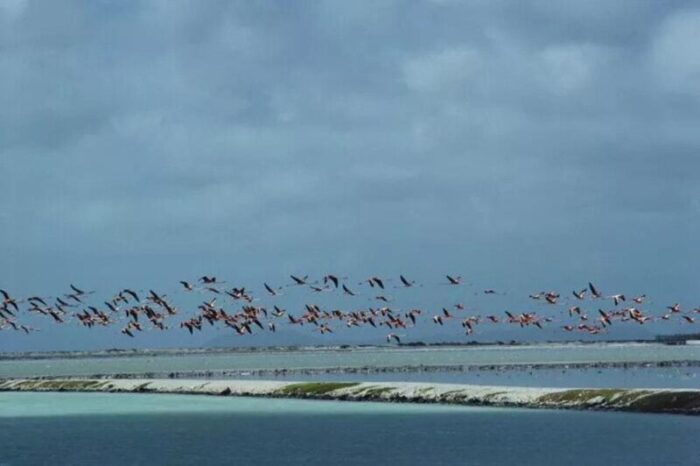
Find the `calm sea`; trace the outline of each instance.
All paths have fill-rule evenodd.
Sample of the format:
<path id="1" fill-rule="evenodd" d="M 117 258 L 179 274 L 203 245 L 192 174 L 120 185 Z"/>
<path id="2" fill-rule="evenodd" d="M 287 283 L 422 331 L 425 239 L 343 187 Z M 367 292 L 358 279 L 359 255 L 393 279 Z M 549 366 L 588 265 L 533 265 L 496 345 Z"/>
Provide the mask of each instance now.
<path id="1" fill-rule="evenodd" d="M 694 417 L 616 413 L 449 407 L 439 406 L 231 398 L 171 395 L 34 393 L 0 393 L 0 464 L 7 465 L 298 465 L 510 465 L 514 464 L 559 465 L 623 464 L 636 465 L 687 465 L 700 463 L 699 419 Z"/>

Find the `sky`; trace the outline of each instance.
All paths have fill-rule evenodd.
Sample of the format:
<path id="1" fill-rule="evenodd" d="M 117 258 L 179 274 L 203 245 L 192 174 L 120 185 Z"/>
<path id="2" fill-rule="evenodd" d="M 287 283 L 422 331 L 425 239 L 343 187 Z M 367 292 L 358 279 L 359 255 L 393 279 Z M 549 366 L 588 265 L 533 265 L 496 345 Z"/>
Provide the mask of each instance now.
<path id="1" fill-rule="evenodd" d="M 259 288 L 263 280 L 283 284 L 290 273 L 318 276 L 331 272 L 350 277 L 409 275 L 422 282 L 420 303 L 436 306 L 456 298 L 439 285 L 447 273 L 464 276 L 476 289 L 495 288 L 509 294 L 493 307 L 526 306 L 529 292 L 579 288 L 592 279 L 606 292 L 647 293 L 658 308 L 677 301 L 688 307 L 699 305 L 700 153 L 700 7 L 692 1 L 483 1 L 242 1 L 132 0 L 56 1 L 0 0 L 0 287 L 19 295 L 63 293 L 70 282 L 105 293 L 125 287 L 175 289 L 178 281 L 213 273 L 233 283 Z M 191 341 L 182 333 L 127 342 L 117 330 L 90 333 L 67 326 L 24 338 L 12 332 L 0 333 L 0 350 L 101 345 L 181 345 Z"/>

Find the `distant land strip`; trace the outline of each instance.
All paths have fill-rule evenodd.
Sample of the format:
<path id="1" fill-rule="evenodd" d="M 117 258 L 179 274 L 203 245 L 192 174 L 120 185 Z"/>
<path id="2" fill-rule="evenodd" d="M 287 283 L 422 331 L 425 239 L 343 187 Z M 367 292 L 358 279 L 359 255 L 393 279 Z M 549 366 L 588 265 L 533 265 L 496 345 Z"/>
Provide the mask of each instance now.
<path id="1" fill-rule="evenodd" d="M 580 340 L 520 342 L 516 341 L 504 342 L 446 342 L 426 343 L 422 342 L 404 343 L 393 345 L 378 345 L 366 344 L 352 345 L 348 344 L 340 345 L 301 345 L 279 346 L 202 347 L 184 348 L 146 348 L 93 350 L 0 352 L 0 361 L 7 360 L 81 359 L 104 358 L 120 358 L 170 356 L 180 356 L 222 354 L 249 354 L 323 351 L 330 352 L 343 352 L 361 350 L 389 350 L 394 351 L 426 349 L 458 349 L 492 347 L 505 348 L 560 347 L 595 346 L 636 345 L 675 345 L 679 343 L 674 340 L 671 342 L 662 340 L 658 337 L 654 340 L 622 340 L 590 341 Z M 690 337 L 683 333 L 682 338 Z"/>
<path id="2" fill-rule="evenodd" d="M 242 396 L 350 401 L 366 401 L 420 403 L 434 403 L 476 406 L 619 411 L 694 415 L 700 414 L 700 389 L 578 389 L 538 388 L 395 382 L 292 382 L 270 381 L 221 381 L 138 379 L 129 380 L 117 379 L 59 379 L 53 380 L 5 379 L 0 382 L 0 391 L 59 392 L 108 392 Z"/>
<path id="3" fill-rule="evenodd" d="M 683 361 L 669 360 L 670 361 L 600 362 L 511 363 L 499 364 L 412 365 L 393 366 L 329 367 L 228 369 L 208 370 L 161 371 L 86 374 L 76 375 L 49 375 L 30 377 L 35 380 L 76 379 L 137 379 L 144 378 L 165 379 L 199 379 L 245 377 L 305 375 L 409 373 L 424 373 L 445 372 L 456 373 L 465 372 L 498 371 L 565 370 L 598 369 L 676 368 L 687 367 L 700 367 L 700 360 L 687 360 Z"/>

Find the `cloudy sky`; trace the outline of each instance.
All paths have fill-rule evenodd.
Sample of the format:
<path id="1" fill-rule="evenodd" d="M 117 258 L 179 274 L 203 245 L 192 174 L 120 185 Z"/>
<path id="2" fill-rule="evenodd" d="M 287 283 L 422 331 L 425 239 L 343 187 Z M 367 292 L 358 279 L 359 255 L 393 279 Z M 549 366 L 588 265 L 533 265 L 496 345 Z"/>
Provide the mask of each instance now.
<path id="1" fill-rule="evenodd" d="M 700 245 L 700 8 L 692 1 L 503 1 L 493 0 L 252 2 L 163 0 L 137 1 L 60 1 L 0 0 L 0 258 L 0 286 L 18 293 L 60 293 L 71 281 L 96 291 L 129 287 L 172 287 L 177 280 L 211 273 L 251 287 L 263 279 L 281 282 L 290 273 L 319 275 L 331 271 L 350 276 L 409 274 L 426 283 L 438 283 L 445 273 L 462 274 L 478 287 L 498 288 L 516 296 L 543 289 L 571 289 L 595 280 L 606 291 L 651 294 L 659 308 L 677 300 L 687 306 L 700 305 Z M 426 285 L 423 299 L 436 303 L 445 290 Z M 3 331 L 4 346 L 17 338 Z"/>

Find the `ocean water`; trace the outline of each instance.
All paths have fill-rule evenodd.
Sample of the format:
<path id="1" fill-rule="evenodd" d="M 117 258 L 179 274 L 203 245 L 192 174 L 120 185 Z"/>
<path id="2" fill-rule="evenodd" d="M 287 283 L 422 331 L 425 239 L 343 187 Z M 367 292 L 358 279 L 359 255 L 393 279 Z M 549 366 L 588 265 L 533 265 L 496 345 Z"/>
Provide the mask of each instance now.
<path id="1" fill-rule="evenodd" d="M 154 372 L 163 373 L 173 372 L 272 369 L 328 368 L 395 367 L 429 365 L 476 365 L 612 362 L 700 361 L 700 345 L 672 346 L 657 344 L 595 344 L 591 345 L 560 345 L 427 348 L 382 348 L 339 350 L 328 350 L 237 352 L 229 353 L 97 358 L 28 360 L 0 360 L 0 377 L 16 377 L 107 374 L 126 373 L 134 374 Z"/>
<path id="2" fill-rule="evenodd" d="M 616 413 L 482 408 L 428 405 L 410 405 L 174 395 L 36 393 L 0 393 L 0 464 L 5 465 L 312 465 L 557 465 L 627 464 L 634 465 L 698 465 L 700 457 L 700 421 L 697 417 Z"/>

